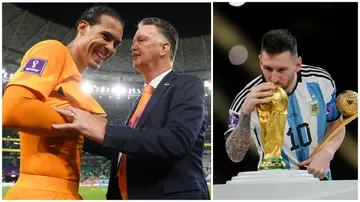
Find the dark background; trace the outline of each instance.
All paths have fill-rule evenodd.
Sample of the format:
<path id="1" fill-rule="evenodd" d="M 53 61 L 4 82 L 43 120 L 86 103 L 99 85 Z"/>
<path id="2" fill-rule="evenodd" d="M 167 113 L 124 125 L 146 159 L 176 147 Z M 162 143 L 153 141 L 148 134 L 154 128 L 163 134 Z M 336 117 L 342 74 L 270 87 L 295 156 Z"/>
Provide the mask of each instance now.
<path id="1" fill-rule="evenodd" d="M 257 170 L 258 156 L 257 152 L 248 152 L 241 163 L 232 163 L 227 156 L 225 149 L 224 133 L 227 129 L 228 111 L 233 100 L 243 87 L 258 75 L 251 73 L 251 67 L 260 69 L 257 60 L 255 65 L 248 60 L 241 65 L 232 65 L 229 60 L 228 53 L 231 47 L 224 47 L 218 38 L 231 38 L 221 35 L 226 33 L 224 28 L 217 23 L 220 18 L 226 19 L 230 24 L 240 30 L 247 40 L 233 45 L 254 44 L 253 51 L 248 54 L 259 55 L 262 36 L 271 29 L 286 28 L 298 39 L 298 53 L 303 59 L 303 64 L 318 66 L 323 68 L 329 72 L 336 83 L 337 89 L 337 94 L 345 90 L 358 91 L 358 18 L 357 3 L 246 3 L 239 7 L 234 7 L 226 3 L 214 3 L 214 39 L 213 62 L 214 97 L 213 138 L 213 168 L 214 184 L 222 184 L 229 180 L 239 172 L 244 171 Z M 351 142 L 355 143 L 355 148 L 349 149 L 345 142 L 342 146 L 343 152 L 338 151 L 331 163 L 331 167 L 333 180 L 357 179 L 357 133 L 357 118 L 347 126 L 347 135 Z M 356 156 L 352 161 L 346 159 L 347 154 Z M 227 26 L 228 30 L 234 28 Z"/>
<path id="2" fill-rule="evenodd" d="M 137 24 L 142 18 L 149 17 L 157 17 L 169 21 L 179 31 L 180 38 L 195 37 L 202 35 L 207 35 L 211 29 L 211 21 L 209 20 L 211 15 L 211 3 L 99 3 L 102 4 L 107 5 L 115 9 L 120 15 L 124 21 L 125 19 L 124 38 L 130 38 L 132 39 L 137 29 Z M 51 19 L 53 22 L 61 24 L 67 27 L 72 27 L 76 28 L 75 26 L 78 19 L 85 10 L 96 4 L 97 3 L 33 3 L 12 3 L 15 5 L 45 19 Z"/>

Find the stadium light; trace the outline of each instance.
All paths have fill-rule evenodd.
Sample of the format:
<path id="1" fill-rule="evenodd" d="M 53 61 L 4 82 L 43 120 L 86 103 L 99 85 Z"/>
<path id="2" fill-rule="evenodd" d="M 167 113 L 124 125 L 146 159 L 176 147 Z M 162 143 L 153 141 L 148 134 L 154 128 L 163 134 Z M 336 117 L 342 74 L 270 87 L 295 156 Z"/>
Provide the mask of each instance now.
<path id="1" fill-rule="evenodd" d="M 205 80 L 204 83 L 204 87 L 206 87 L 210 90 L 212 90 L 212 87 L 211 80 Z"/>
<path id="2" fill-rule="evenodd" d="M 100 91 L 102 94 L 105 90 L 105 86 L 102 86 L 100 90 Z"/>
<path id="3" fill-rule="evenodd" d="M 205 80 L 204 83 L 204 87 L 208 87 L 211 86 L 211 80 Z"/>
<path id="4" fill-rule="evenodd" d="M 113 98 L 111 97 L 113 96 L 109 96 L 109 99 Z"/>
<path id="5" fill-rule="evenodd" d="M 234 65 L 240 65 L 244 63 L 247 60 L 248 56 L 248 51 L 246 47 L 242 45 L 235 45 L 229 52 L 229 58 L 230 62 Z"/>
<path id="6" fill-rule="evenodd" d="M 118 96 L 122 95 L 126 93 L 126 88 L 119 84 L 117 86 L 116 84 L 113 88 L 112 86 L 112 93 L 117 96 Z"/>
<path id="7" fill-rule="evenodd" d="M 83 92 L 91 94 L 89 93 L 92 93 L 93 89 L 91 83 L 87 81 L 85 81 L 82 85 L 81 87 Z"/>
<path id="8" fill-rule="evenodd" d="M 100 100 L 102 97 L 103 96 L 99 96 Z"/>
<path id="9" fill-rule="evenodd" d="M 239 7 L 243 5 L 244 4 L 246 3 L 244 2 L 229 2 L 230 5 L 235 7 Z"/>

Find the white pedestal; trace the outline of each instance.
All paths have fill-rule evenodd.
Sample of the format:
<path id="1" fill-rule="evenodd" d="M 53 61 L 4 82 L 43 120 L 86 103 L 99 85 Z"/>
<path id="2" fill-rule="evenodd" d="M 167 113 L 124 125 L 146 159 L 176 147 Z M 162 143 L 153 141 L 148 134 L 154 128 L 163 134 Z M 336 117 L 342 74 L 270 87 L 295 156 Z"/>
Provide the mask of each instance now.
<path id="1" fill-rule="evenodd" d="M 224 200 L 228 199 L 237 200 L 241 199 L 244 200 L 250 200 L 254 199 L 261 200 L 272 200 L 276 199 L 278 200 L 317 199 L 349 199 L 358 200 L 358 185 L 357 180 L 331 181 L 320 181 L 307 173 L 307 171 L 299 170 L 291 170 L 287 171 L 265 171 L 243 172 L 234 177 L 224 185 L 213 185 L 213 198 L 219 200 L 219 199 Z"/>
<path id="2" fill-rule="evenodd" d="M 317 178 L 314 178 L 314 176 L 310 174 L 305 170 L 275 170 L 273 171 L 259 171 L 245 172 L 241 172 L 236 176 L 226 183 L 227 184 L 241 184 L 262 183 L 268 184 L 279 183 L 300 182 L 316 182 L 321 181 Z"/>

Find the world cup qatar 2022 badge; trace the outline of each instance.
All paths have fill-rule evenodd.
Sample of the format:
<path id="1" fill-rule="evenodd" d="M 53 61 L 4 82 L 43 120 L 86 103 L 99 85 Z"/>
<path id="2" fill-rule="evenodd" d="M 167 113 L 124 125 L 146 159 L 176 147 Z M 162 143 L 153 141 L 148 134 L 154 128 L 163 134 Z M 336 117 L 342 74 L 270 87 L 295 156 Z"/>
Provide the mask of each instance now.
<path id="1" fill-rule="evenodd" d="M 36 75 L 41 76 L 45 68 L 48 61 L 44 59 L 38 58 L 32 58 L 26 63 L 22 70 L 22 72 L 26 72 L 31 74 L 35 74 Z"/>
<path id="2" fill-rule="evenodd" d="M 311 115 L 316 116 L 319 112 L 319 104 L 317 100 L 313 100 L 308 103 L 308 104 L 310 112 Z"/>
<path id="3" fill-rule="evenodd" d="M 228 125 L 229 123 L 229 128 L 232 128 L 236 126 L 239 120 L 239 114 L 233 113 L 229 116 Z"/>

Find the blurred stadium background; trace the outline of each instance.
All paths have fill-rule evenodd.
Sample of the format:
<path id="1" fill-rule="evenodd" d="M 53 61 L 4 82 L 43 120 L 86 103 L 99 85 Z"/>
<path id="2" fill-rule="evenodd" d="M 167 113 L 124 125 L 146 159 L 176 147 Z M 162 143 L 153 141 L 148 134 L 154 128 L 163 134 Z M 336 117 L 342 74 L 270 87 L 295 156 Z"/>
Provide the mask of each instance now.
<path id="1" fill-rule="evenodd" d="M 223 184 L 232 177 L 243 171 L 250 171 L 257 170 L 258 157 L 256 146 L 252 143 L 250 150 L 246 155 L 243 161 L 239 163 L 233 163 L 227 156 L 225 148 L 224 133 L 228 128 L 228 112 L 232 102 L 235 97 L 245 85 L 261 73 L 258 61 L 258 56 L 260 52 L 262 36 L 271 29 L 286 28 L 298 39 L 298 51 L 305 64 L 322 67 L 331 74 L 336 83 L 337 89 L 337 95 L 344 90 L 358 91 L 358 7 L 357 2 L 347 3 L 317 3 L 313 2 L 291 3 L 276 2 L 271 3 L 261 2 L 238 3 L 214 3 L 213 20 L 214 47 L 213 52 L 214 107 L 213 118 L 213 163 L 213 172 L 214 184 Z M 358 119 L 356 119 L 346 127 L 346 138 L 330 164 L 333 180 L 358 179 Z"/>
<path id="2" fill-rule="evenodd" d="M 207 124 L 205 149 L 203 156 L 203 165 L 208 183 L 211 184 L 211 93 L 212 89 L 211 72 L 211 7 L 210 3 L 188 4 L 180 3 L 164 4 L 106 4 L 115 8 L 125 21 L 124 37 L 121 45 L 114 56 L 108 61 L 104 63 L 98 71 L 88 71 L 83 75 L 84 81 L 83 90 L 92 94 L 107 112 L 109 122 L 113 124 L 124 125 L 132 105 L 136 98 L 140 96 L 143 83 L 142 77 L 132 66 L 131 48 L 132 38 L 136 31 L 137 22 L 144 17 L 156 16 L 170 21 L 178 30 L 181 39 L 177 53 L 173 70 L 178 73 L 195 75 L 202 79 L 205 87 Z M 3 53 L 2 86 L 2 91 L 18 68 L 23 56 L 28 49 L 38 42 L 47 39 L 55 39 L 67 44 L 76 36 L 75 24 L 82 12 L 94 4 L 56 3 L 19 3 L 15 4 L 3 3 L 3 28 L 2 49 Z M 81 185 L 80 192 L 85 199 L 105 199 L 108 180 L 110 173 L 110 161 L 102 157 L 88 154 L 83 152 L 81 171 Z M 3 196 L 19 176 L 20 154 L 20 145 L 18 132 L 2 128 L 2 174 Z M 185 9 L 186 15 L 182 15 Z"/>

